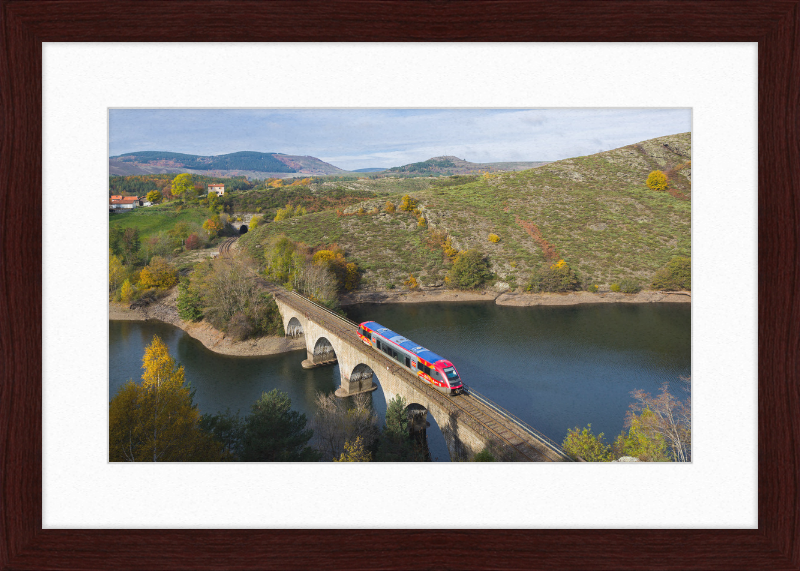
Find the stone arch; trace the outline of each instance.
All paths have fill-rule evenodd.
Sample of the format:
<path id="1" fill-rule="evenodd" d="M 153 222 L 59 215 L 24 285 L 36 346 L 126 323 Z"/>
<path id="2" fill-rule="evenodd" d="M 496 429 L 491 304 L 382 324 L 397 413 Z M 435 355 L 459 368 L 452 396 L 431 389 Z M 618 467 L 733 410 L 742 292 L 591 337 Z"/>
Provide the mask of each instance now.
<path id="1" fill-rule="evenodd" d="M 337 358 L 336 351 L 332 343 L 324 336 L 320 336 L 315 342 L 311 358 L 313 363 L 317 364 L 325 362 L 334 362 Z"/>
<path id="2" fill-rule="evenodd" d="M 286 335 L 294 338 L 304 334 L 304 330 L 302 324 L 297 317 L 293 316 L 289 319 L 285 329 Z"/>

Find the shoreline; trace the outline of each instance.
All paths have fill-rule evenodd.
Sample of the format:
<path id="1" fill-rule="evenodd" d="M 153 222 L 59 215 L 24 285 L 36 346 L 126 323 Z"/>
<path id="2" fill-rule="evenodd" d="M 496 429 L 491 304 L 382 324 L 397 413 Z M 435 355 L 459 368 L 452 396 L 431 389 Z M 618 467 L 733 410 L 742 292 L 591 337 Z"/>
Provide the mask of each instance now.
<path id="1" fill-rule="evenodd" d="M 636 294 L 628 294 L 613 292 L 604 292 L 592 293 L 583 291 L 562 293 L 522 293 L 506 291 L 502 292 L 492 291 L 475 292 L 452 290 L 432 290 L 410 291 L 385 290 L 383 291 L 357 292 L 344 295 L 340 301 L 342 307 L 360 304 L 422 303 L 441 302 L 464 302 L 479 301 L 492 302 L 501 306 L 529 307 L 534 306 L 560 306 L 607 303 L 691 303 L 691 292 L 671 292 L 643 291 Z"/>
<path id="2" fill-rule="evenodd" d="M 223 332 L 216 329 L 204 319 L 199 322 L 187 322 L 180 319 L 176 309 L 177 288 L 173 289 L 166 297 L 149 306 L 130 310 L 125 304 L 109 302 L 109 321 L 159 321 L 179 328 L 195 339 L 199 341 L 208 349 L 216 353 L 231 356 L 267 356 L 305 349 L 305 342 L 303 338 L 265 336 L 238 342 L 231 339 Z"/>
<path id="3" fill-rule="evenodd" d="M 488 291 L 474 292 L 451 290 L 435 290 L 407 291 L 388 290 L 350 293 L 340 299 L 342 308 L 359 304 L 412 304 L 446 302 L 468 302 L 481 301 L 509 307 L 564 306 L 607 303 L 691 303 L 691 292 L 667 292 L 644 291 L 637 294 L 627 294 L 611 292 L 525 293 Z M 109 302 L 109 321 L 159 321 L 179 328 L 215 353 L 232 356 L 266 356 L 305 349 L 304 338 L 265 336 L 238 342 L 231 339 L 223 332 L 219 331 L 204 319 L 199 322 L 182 321 L 176 312 L 177 288 L 174 288 L 166 297 L 149 306 L 132 309 L 121 303 Z"/>

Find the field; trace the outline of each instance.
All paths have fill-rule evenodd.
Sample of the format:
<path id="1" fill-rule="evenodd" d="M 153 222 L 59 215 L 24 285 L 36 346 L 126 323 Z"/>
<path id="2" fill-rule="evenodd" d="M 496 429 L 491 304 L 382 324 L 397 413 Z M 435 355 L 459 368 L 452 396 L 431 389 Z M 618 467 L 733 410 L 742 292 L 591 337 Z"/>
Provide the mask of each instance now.
<path id="1" fill-rule="evenodd" d="M 109 214 L 109 229 L 119 227 L 123 229 L 128 228 L 138 228 L 140 233 L 140 239 L 144 240 L 148 236 L 172 229 L 179 222 L 191 222 L 202 224 L 209 216 L 206 209 L 186 208 L 177 213 L 174 208 L 168 207 L 153 206 L 136 208 L 130 212 Z"/>

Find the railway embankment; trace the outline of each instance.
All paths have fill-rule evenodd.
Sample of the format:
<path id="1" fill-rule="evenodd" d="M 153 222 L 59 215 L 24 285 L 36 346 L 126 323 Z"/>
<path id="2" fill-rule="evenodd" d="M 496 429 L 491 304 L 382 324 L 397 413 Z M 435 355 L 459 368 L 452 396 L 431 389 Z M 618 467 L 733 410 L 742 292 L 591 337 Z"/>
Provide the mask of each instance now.
<path id="1" fill-rule="evenodd" d="M 277 354 L 306 348 L 304 339 L 279 336 L 264 336 L 242 341 L 235 341 L 224 333 L 213 327 L 208 321 L 188 322 L 180 319 L 177 310 L 177 298 L 178 290 L 176 286 L 163 298 L 148 305 L 139 306 L 132 309 L 126 304 L 109 302 L 109 320 L 158 321 L 178 327 L 200 342 L 208 349 L 220 354 L 236 356 L 263 356 Z"/>

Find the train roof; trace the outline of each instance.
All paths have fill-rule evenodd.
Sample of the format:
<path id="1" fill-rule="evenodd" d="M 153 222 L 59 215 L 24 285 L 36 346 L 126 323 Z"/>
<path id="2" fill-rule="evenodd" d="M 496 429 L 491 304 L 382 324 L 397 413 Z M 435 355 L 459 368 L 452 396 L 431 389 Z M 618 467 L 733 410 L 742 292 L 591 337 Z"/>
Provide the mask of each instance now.
<path id="1" fill-rule="evenodd" d="M 443 357 L 423 347 L 395 332 L 373 321 L 368 321 L 361 324 L 372 330 L 408 351 L 416 355 L 430 363 L 435 363 L 440 360 L 445 360 Z"/>

